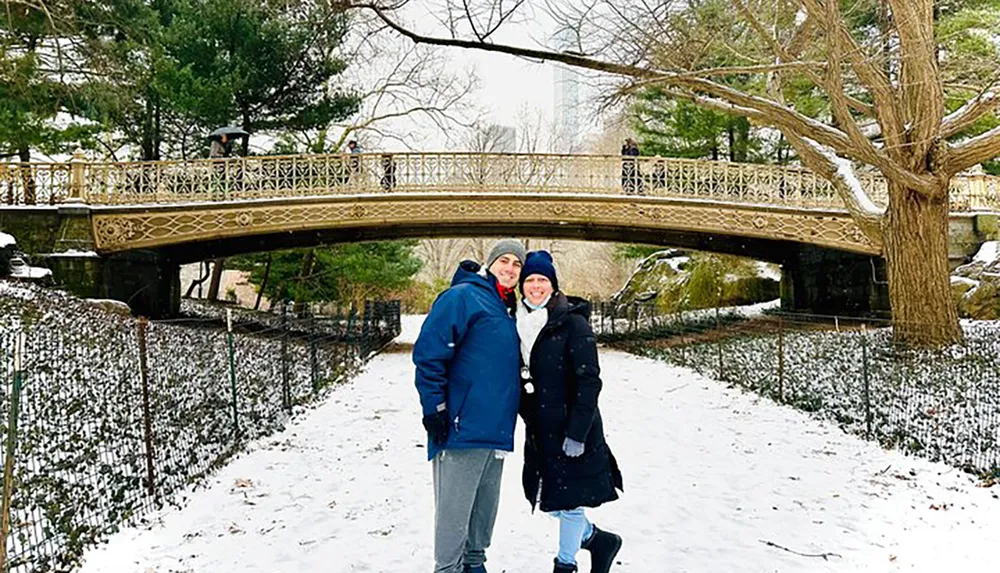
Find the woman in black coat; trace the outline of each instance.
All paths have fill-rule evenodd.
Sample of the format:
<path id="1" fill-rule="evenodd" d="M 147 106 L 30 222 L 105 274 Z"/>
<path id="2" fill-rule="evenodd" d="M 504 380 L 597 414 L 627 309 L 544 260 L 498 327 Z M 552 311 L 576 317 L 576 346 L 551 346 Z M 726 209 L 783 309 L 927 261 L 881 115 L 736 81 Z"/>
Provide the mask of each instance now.
<path id="1" fill-rule="evenodd" d="M 589 325 L 589 302 L 561 294 L 551 256 L 546 250 L 528 254 L 521 272 L 522 304 L 518 307 L 517 326 L 521 344 L 523 385 L 520 412 L 526 426 L 526 435 L 523 486 L 528 501 L 560 520 L 560 544 L 554 571 L 560 573 L 577 572 L 575 556 L 580 547 L 591 551 L 592 573 L 608 573 L 622 542 L 619 536 L 596 528 L 587 520 L 584 509 L 618 499 L 616 489 L 623 490 L 622 479 L 615 459 L 605 441 L 598 403 L 601 383 L 595 338 Z"/>

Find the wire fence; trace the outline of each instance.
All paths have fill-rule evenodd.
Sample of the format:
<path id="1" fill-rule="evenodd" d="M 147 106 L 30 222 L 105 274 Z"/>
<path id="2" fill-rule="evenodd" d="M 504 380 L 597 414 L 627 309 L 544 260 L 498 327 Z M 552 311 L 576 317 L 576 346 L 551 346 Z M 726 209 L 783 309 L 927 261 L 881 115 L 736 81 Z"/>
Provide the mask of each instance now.
<path id="1" fill-rule="evenodd" d="M 794 314 L 759 307 L 658 313 L 652 303 L 623 306 L 597 304 L 591 320 L 599 340 L 635 353 L 664 360 L 808 412 L 834 423 L 846 431 L 913 455 L 943 462 L 995 480 L 1000 478 L 1000 322 L 964 321 L 964 342 L 938 350 L 914 349 L 895 344 L 888 320 Z"/>
<path id="2" fill-rule="evenodd" d="M 331 316 L 296 316 L 287 311 L 272 317 L 239 312 L 236 317 L 194 316 L 179 321 L 151 322 L 111 313 L 68 297 L 54 299 L 40 290 L 22 289 L 31 300 L 0 322 L 0 376 L 4 382 L 0 403 L 0 432 L 4 437 L 3 522 L 4 553 L 0 553 L 0 572 L 33 573 L 73 570 L 87 545 L 172 500 L 174 494 L 218 467 L 250 441 L 281 429 L 295 408 L 315 399 L 331 386 L 346 379 L 400 332 L 399 302 L 369 302 L 360 310 L 347 309 Z"/>

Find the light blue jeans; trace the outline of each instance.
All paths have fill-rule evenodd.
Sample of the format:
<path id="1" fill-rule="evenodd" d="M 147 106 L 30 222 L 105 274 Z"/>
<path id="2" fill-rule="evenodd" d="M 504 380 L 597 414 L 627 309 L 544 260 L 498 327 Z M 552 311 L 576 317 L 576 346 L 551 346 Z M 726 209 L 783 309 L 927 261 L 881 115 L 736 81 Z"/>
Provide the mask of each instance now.
<path id="1" fill-rule="evenodd" d="M 549 515 L 559 520 L 560 526 L 559 548 L 557 559 L 562 563 L 568 565 L 576 565 L 575 557 L 585 539 L 589 539 L 593 532 L 593 526 L 587 518 L 583 508 L 577 508 L 572 510 L 550 512 Z"/>

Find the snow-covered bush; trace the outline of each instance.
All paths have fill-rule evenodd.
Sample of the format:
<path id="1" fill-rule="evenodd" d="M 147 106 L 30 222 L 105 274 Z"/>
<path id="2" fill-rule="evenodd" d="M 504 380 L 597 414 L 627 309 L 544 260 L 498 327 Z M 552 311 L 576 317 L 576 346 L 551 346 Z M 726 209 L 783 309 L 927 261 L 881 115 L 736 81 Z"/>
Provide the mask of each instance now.
<path id="1" fill-rule="evenodd" d="M 689 336 L 689 343 L 637 342 L 628 349 L 692 368 L 703 374 L 813 413 L 838 424 L 845 431 L 874 439 L 884 445 L 983 474 L 996 473 L 1000 465 L 1000 323 L 969 321 L 963 324 L 967 342 L 939 351 L 903 349 L 893 345 L 890 329 L 789 329 L 774 318 L 735 324 L 717 331 L 708 339 Z"/>
<path id="2" fill-rule="evenodd" d="M 11 531 L 6 543 L 12 573 L 71 570 L 86 545 L 159 504 L 174 501 L 178 492 L 240 451 L 244 444 L 282 428 L 297 405 L 308 402 L 353 373 L 372 353 L 393 339 L 399 330 L 398 303 L 373 303 L 349 325 L 320 320 L 284 324 L 296 328 L 282 329 L 245 318 L 234 327 L 232 364 L 235 376 L 230 378 L 229 340 L 222 321 L 215 318 L 188 318 L 183 325 L 163 321 L 142 326 L 136 319 L 60 293 L 0 280 L 0 434 L 7 440 L 13 393 L 13 357 L 16 334 L 25 333 L 23 380 L 15 444 Z"/>

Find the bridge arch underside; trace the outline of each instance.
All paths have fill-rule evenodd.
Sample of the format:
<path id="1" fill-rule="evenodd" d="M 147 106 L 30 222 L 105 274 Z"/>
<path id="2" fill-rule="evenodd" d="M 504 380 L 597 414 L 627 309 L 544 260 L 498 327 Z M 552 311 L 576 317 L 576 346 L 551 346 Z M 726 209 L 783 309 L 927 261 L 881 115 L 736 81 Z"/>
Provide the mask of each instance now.
<path id="1" fill-rule="evenodd" d="M 176 265 L 225 256 L 351 241 L 472 236 L 523 236 L 653 244 L 746 256 L 783 265 L 782 304 L 785 309 L 828 314 L 867 314 L 887 308 L 884 294 L 873 279 L 876 267 L 881 268 L 880 246 L 871 243 L 845 212 L 785 208 L 691 200 L 586 196 L 475 195 L 383 195 L 145 208 L 94 209 L 92 216 L 97 250 L 109 261 L 142 261 L 160 277 L 171 276 Z M 177 281 L 172 288 L 146 290 L 149 310 L 136 308 L 155 316 L 169 316 L 180 302 Z"/>

